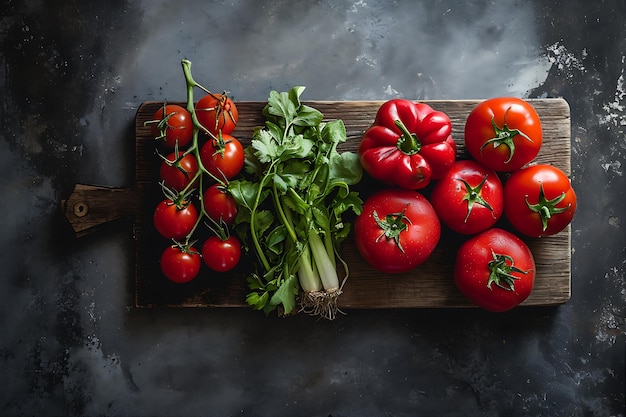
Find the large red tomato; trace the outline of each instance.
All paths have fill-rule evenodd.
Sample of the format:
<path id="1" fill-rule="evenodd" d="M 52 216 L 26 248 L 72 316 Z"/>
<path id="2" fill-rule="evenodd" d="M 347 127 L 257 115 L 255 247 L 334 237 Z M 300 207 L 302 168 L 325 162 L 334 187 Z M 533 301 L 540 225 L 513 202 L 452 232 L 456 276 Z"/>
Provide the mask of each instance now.
<path id="1" fill-rule="evenodd" d="M 462 244 L 457 252 L 454 273 L 455 283 L 459 290 L 471 301 L 478 306 L 488 311 L 499 312 L 510 310 L 525 300 L 532 292 L 536 270 L 533 256 L 527 245 L 517 236 L 507 231 L 497 228 L 492 228 L 471 238 Z"/>
<path id="2" fill-rule="evenodd" d="M 441 231 L 440 223 L 434 209 L 428 200 L 417 191 L 400 189 L 386 188 L 370 196 L 364 203 L 362 212 L 354 222 L 354 233 L 357 249 L 366 261 L 377 270 L 387 273 L 402 273 L 411 270 L 424 262 L 432 253 L 439 242 Z"/>
<path id="3" fill-rule="evenodd" d="M 477 162 L 470 160 L 461 160 L 456 162 L 444 177 L 434 185 L 430 200 L 441 221 L 454 231 L 464 234 L 474 234 L 485 230 L 494 225 L 502 215 L 503 209 L 503 187 L 500 179 L 495 171 L 486 168 Z"/>
<path id="4" fill-rule="evenodd" d="M 490 169 L 502 172 L 511 172 L 519 169 L 530 162 L 537 156 L 542 144 L 542 129 L 540 119 L 535 109 L 526 101 L 512 97 L 499 97 L 482 101 L 469 113 L 465 126 L 465 146 L 472 157 Z"/>
<path id="5" fill-rule="evenodd" d="M 562 231 L 572 221 L 577 205 L 576 195 L 566 174 L 556 167 L 545 164 L 539 164 L 525 168 L 513 173 L 505 183 L 504 189 L 505 215 L 514 228 L 524 235 L 538 237 L 552 235 Z"/>

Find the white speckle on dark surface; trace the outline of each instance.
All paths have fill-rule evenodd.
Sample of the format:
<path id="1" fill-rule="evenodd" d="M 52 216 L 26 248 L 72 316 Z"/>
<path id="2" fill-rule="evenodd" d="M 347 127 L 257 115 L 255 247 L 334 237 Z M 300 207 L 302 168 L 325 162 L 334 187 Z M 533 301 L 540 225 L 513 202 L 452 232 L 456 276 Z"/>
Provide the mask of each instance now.
<path id="1" fill-rule="evenodd" d="M 560 70 L 566 70 L 570 72 L 576 70 L 584 73 L 585 69 L 583 63 L 584 58 L 588 55 L 585 49 L 584 49 L 578 54 L 573 53 L 568 51 L 566 47 L 559 42 L 549 45 L 546 49 L 548 53 L 548 60 Z"/>
<path id="2" fill-rule="evenodd" d="M 614 100 L 604 105 L 603 110 L 607 113 L 600 117 L 600 124 L 607 125 L 623 129 L 626 124 L 626 101 L 625 78 L 625 56 L 622 55 L 621 60 L 622 66 L 622 70 L 616 82 L 616 87 L 614 96 Z M 626 147 L 626 141 L 623 141 L 621 146 Z"/>

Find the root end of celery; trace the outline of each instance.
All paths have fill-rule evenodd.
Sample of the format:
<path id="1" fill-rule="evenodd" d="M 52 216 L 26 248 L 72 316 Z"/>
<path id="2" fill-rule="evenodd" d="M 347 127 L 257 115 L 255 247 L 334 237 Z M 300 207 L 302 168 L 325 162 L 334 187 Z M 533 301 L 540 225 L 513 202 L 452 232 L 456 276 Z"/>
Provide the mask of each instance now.
<path id="1" fill-rule="evenodd" d="M 341 289 L 338 288 L 325 291 L 315 291 L 303 293 L 300 298 L 301 310 L 303 313 L 330 320 L 336 319 L 337 313 L 343 313 L 338 307 L 338 298 L 342 293 Z"/>

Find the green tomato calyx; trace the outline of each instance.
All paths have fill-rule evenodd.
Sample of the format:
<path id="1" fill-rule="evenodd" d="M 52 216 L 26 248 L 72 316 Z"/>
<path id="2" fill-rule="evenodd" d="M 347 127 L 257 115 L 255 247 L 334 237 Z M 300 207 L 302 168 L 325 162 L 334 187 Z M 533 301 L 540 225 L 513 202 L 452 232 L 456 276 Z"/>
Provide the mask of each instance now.
<path id="1" fill-rule="evenodd" d="M 516 273 L 528 274 L 528 270 L 524 271 L 519 268 L 514 266 L 514 260 L 510 255 L 498 254 L 492 251 L 493 260 L 488 263 L 488 268 L 490 272 L 489 279 L 487 283 L 487 287 L 492 290 L 492 284 L 493 284 L 507 291 L 514 291 L 514 285 L 516 280 L 521 279 L 511 274 Z"/>
<path id="2" fill-rule="evenodd" d="M 376 242 L 383 238 L 390 239 L 394 239 L 396 245 L 402 253 L 405 253 L 400 241 L 400 234 L 406 230 L 411 223 L 410 219 L 405 214 L 405 210 L 399 213 L 395 213 L 387 214 L 382 220 L 374 209 L 373 214 L 374 218 L 381 231 L 380 235 L 376 238 Z"/>
<path id="3" fill-rule="evenodd" d="M 530 142 L 534 142 L 530 137 L 518 129 L 510 129 L 506 123 L 506 117 L 510 108 L 505 113 L 503 127 L 498 127 L 493 116 L 491 121 L 495 136 L 484 142 L 480 148 L 481 154 L 485 147 L 492 145 L 494 149 L 500 146 L 506 146 L 509 150 L 509 156 L 505 163 L 509 163 L 513 158 L 515 150 L 515 144 L 514 140 L 515 136 L 519 135 Z"/>
<path id="4" fill-rule="evenodd" d="M 528 202 L 528 195 L 525 196 L 525 201 L 529 209 L 534 212 L 539 214 L 542 222 L 542 231 L 545 232 L 548 226 L 548 221 L 553 215 L 565 212 L 570 208 L 571 204 L 569 204 L 565 207 L 555 207 L 565 198 L 566 194 L 565 191 L 553 199 L 548 200 L 545 196 L 542 182 L 540 186 L 538 201 L 535 205 Z"/>
<path id="5" fill-rule="evenodd" d="M 475 203 L 477 203 L 483 206 L 492 212 L 493 212 L 493 209 L 487 201 L 482 197 L 481 192 L 484 185 L 487 179 L 488 175 L 485 175 L 480 183 L 476 187 L 472 187 L 465 179 L 460 178 L 456 178 L 456 180 L 460 181 L 465 185 L 466 193 L 462 200 L 463 201 L 467 201 L 467 213 L 464 222 L 466 223 L 471 213 L 473 207 Z"/>

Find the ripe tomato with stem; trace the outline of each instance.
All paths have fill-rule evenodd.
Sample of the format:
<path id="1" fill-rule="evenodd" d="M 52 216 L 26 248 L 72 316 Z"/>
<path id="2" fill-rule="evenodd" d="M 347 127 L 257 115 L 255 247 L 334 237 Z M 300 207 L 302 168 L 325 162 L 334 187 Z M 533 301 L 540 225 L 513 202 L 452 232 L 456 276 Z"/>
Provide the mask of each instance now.
<path id="1" fill-rule="evenodd" d="M 192 246 L 188 246 L 177 244 L 167 247 L 163 252 L 160 259 L 160 264 L 162 272 L 169 280 L 175 283 L 186 283 L 196 278 L 199 273 L 201 266 L 201 254 Z"/>
<path id="2" fill-rule="evenodd" d="M 245 162 L 245 151 L 240 141 L 231 135 L 222 133 L 217 136 L 217 139 L 208 140 L 202 147 L 200 151 L 200 156 L 201 162 L 208 172 L 217 179 L 225 182 L 237 176 L 241 171 Z"/>
<path id="3" fill-rule="evenodd" d="M 465 147 L 473 158 L 488 168 L 500 172 L 512 172 L 521 168 L 535 159 L 541 147 L 543 138 L 541 122 L 539 116 L 534 108 L 529 102 L 513 97 L 496 97 L 481 102 L 471 111 L 466 120 L 465 127 Z"/>
<path id="4" fill-rule="evenodd" d="M 185 154 L 176 152 L 172 152 L 167 157 L 163 157 L 159 170 L 159 174 L 162 181 L 170 188 L 177 191 L 184 191 L 193 180 L 194 182 L 194 187 L 198 182 L 196 176 L 199 169 L 197 159 L 193 154 L 189 153 Z"/>
<path id="5" fill-rule="evenodd" d="M 204 263 L 211 269 L 218 272 L 226 272 L 234 268 L 239 263 L 241 256 L 241 244 L 238 238 L 233 235 L 226 237 L 213 235 L 206 239 L 202 246 L 201 252 Z"/>
<path id="6" fill-rule="evenodd" d="M 172 149 L 176 146 L 182 149 L 186 147 L 191 143 L 193 135 L 193 124 L 192 117 L 188 110 L 181 106 L 172 104 L 165 104 L 155 112 L 152 119 L 145 124 L 151 126 L 152 134 L 155 139 L 164 143 L 166 147 Z"/>
<path id="7" fill-rule="evenodd" d="M 178 201 L 167 198 L 158 203 L 153 216 L 154 225 L 158 233 L 166 239 L 173 239 L 177 241 L 183 241 L 193 231 L 198 219 L 198 214 L 197 210 L 192 202 L 185 200 Z"/>
<path id="8" fill-rule="evenodd" d="M 208 92 L 206 95 L 199 99 L 195 106 L 195 114 L 200 124 L 212 134 L 217 136 L 220 132 L 223 134 L 229 134 L 235 129 L 238 119 L 238 112 L 237 107 L 233 101 L 226 93 L 216 94 Z"/>

